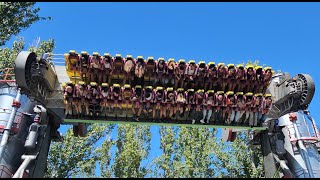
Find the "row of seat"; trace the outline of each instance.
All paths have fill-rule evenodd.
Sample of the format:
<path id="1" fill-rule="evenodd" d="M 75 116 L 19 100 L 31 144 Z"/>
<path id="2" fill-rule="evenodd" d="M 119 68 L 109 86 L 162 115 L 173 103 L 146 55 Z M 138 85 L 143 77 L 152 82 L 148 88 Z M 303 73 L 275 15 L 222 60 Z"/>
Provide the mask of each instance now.
<path id="1" fill-rule="evenodd" d="M 241 64 L 236 65 L 232 64 L 225 65 L 223 62 L 216 65 L 213 61 L 206 64 L 203 60 L 198 63 L 191 59 L 188 63 L 182 59 L 177 62 L 171 58 L 166 62 L 163 57 L 156 60 L 152 57 L 149 57 L 145 60 L 142 56 L 138 56 L 135 60 L 131 55 L 127 55 L 124 59 L 119 53 L 114 58 L 106 52 L 103 56 L 96 52 L 91 55 L 84 51 L 79 54 L 72 49 L 69 54 L 65 54 L 66 63 L 68 71 L 74 71 L 79 73 L 80 79 L 87 83 L 92 82 L 96 82 L 100 85 L 102 83 L 115 84 L 130 84 L 131 86 L 140 85 L 143 87 L 151 85 L 155 88 L 157 86 L 172 87 L 176 90 L 179 88 L 200 90 L 201 89 L 208 90 L 213 89 L 216 91 L 224 91 L 264 93 L 271 79 L 273 72 L 272 67 L 266 67 L 249 65 L 245 66 Z"/>

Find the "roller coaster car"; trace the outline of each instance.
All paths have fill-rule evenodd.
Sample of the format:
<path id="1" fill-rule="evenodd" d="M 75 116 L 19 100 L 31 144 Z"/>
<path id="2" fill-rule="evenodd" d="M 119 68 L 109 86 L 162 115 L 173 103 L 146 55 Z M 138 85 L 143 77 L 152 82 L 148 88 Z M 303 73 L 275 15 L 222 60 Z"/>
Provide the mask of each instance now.
<path id="1" fill-rule="evenodd" d="M 154 59 L 152 58 L 154 57 L 148 57 L 146 64 L 146 72 L 151 73 L 155 72 L 156 67 L 156 63 Z"/>

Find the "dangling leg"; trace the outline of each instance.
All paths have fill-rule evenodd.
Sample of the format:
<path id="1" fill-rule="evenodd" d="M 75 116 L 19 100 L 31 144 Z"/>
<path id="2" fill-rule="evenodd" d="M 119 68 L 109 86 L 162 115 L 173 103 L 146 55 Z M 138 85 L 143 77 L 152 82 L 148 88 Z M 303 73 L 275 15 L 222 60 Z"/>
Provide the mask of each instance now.
<path id="1" fill-rule="evenodd" d="M 230 123 L 234 122 L 235 116 L 235 111 L 233 110 L 231 110 L 230 121 Z"/>
<path id="2" fill-rule="evenodd" d="M 203 112 L 203 117 L 200 121 L 203 125 L 205 123 L 205 119 L 207 114 L 207 110 L 205 107 L 202 112 Z"/>

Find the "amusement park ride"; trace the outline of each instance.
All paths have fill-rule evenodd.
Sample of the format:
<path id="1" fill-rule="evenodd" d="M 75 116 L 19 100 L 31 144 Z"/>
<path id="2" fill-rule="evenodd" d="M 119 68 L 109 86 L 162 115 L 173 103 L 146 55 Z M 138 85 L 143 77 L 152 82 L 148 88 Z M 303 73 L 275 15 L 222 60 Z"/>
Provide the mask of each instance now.
<path id="1" fill-rule="evenodd" d="M 250 146 L 255 147 L 261 147 L 264 160 L 265 178 L 274 176 L 303 178 L 308 177 L 320 177 L 319 130 L 309 112 L 308 107 L 313 97 L 315 90 L 314 82 L 308 74 L 298 74 L 293 77 L 286 73 L 274 73 L 270 67 L 249 66 L 209 62 L 210 63 L 180 60 L 176 62 L 172 58 L 166 62 L 162 57 L 155 61 L 152 56 L 145 59 L 141 56 L 134 58 L 130 55 L 123 57 L 119 54 L 114 57 L 107 53 L 103 55 L 95 52 L 91 55 L 83 50 L 80 54 L 72 50 L 65 54 L 57 54 L 45 53 L 40 57 L 33 52 L 25 51 L 20 52 L 16 58 L 14 68 L 8 68 L 0 71 L 0 177 L 4 178 L 11 177 L 42 177 L 45 173 L 48 153 L 51 141 L 64 142 L 58 130 L 61 124 L 72 124 L 75 136 L 85 136 L 87 131 L 87 125 L 91 123 L 113 123 L 157 125 L 172 125 L 196 127 L 207 127 L 222 128 L 222 138 L 226 141 L 235 141 L 237 131 L 250 131 Z M 63 64 L 53 63 L 54 58 L 62 55 L 64 60 Z"/>

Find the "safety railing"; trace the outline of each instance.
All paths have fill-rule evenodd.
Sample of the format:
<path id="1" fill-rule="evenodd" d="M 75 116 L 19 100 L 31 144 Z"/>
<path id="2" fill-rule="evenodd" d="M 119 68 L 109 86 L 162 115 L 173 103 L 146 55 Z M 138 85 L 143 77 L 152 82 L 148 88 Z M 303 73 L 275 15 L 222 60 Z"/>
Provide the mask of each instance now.
<path id="1" fill-rule="evenodd" d="M 5 69 L 0 69 L 0 82 L 15 82 L 15 79 L 14 68 L 3 68 Z"/>
<path id="2" fill-rule="evenodd" d="M 299 140 L 303 140 L 305 142 L 310 143 L 314 143 L 319 142 L 318 136 L 319 138 L 320 136 L 320 134 L 316 134 L 314 131 L 310 131 L 309 127 L 306 125 L 307 132 L 301 132 L 299 128 L 298 127 L 299 132 L 296 132 L 294 128 L 294 124 L 289 124 L 291 125 L 287 125 L 287 129 L 290 141 L 291 142 L 297 142 Z M 298 138 L 297 137 L 296 133 L 299 133 L 301 138 L 300 139 Z M 301 125 L 301 123 L 296 123 L 297 125 Z"/>

